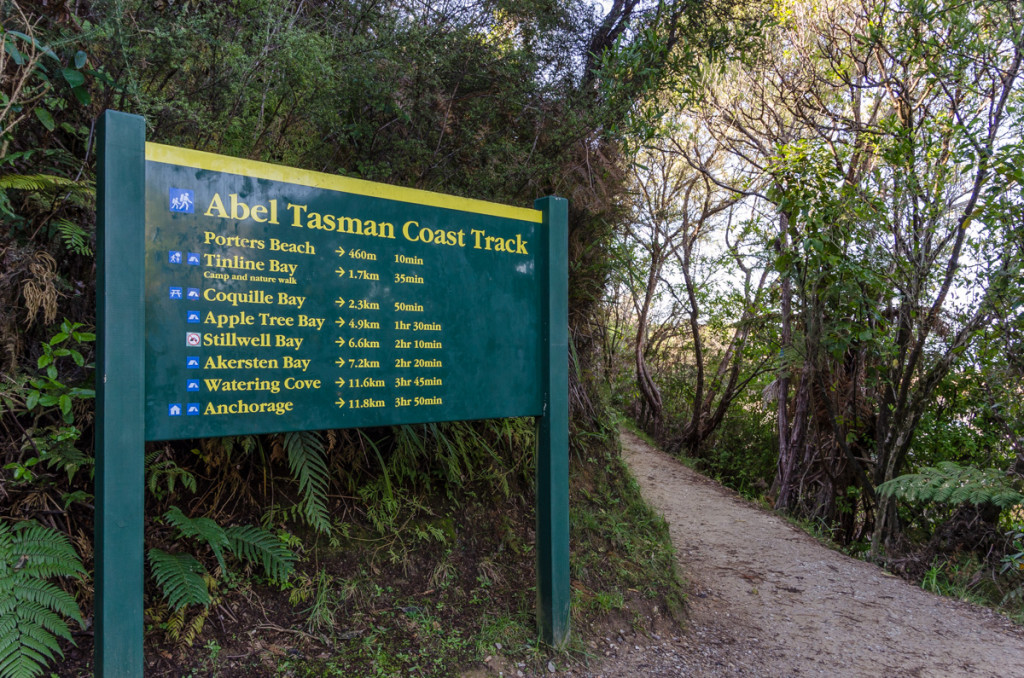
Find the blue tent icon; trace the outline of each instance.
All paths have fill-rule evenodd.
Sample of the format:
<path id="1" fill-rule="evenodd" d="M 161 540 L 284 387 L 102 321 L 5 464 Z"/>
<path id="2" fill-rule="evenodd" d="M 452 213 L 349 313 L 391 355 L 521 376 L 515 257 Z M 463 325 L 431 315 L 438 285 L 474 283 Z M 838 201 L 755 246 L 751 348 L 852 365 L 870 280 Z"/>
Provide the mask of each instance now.
<path id="1" fill-rule="evenodd" d="M 200 362 L 199 357 L 195 356 L 188 356 L 186 359 L 186 368 L 191 369 L 196 369 L 200 367 Z"/>
<path id="2" fill-rule="evenodd" d="M 198 379 L 189 379 L 186 383 L 186 390 L 190 392 L 196 391 L 200 391 L 200 383 Z"/>
<path id="3" fill-rule="evenodd" d="M 186 415 L 200 415 L 200 407 L 199 403 L 188 403 L 186 410 Z"/>
<path id="4" fill-rule="evenodd" d="M 195 253 L 189 252 L 187 258 L 187 265 L 200 265 L 200 253 Z"/>
<path id="5" fill-rule="evenodd" d="M 200 313 L 197 311 L 191 310 L 187 312 L 187 323 L 200 323 Z"/>
<path id="6" fill-rule="evenodd" d="M 200 300 L 200 290 L 197 288 L 188 288 L 187 293 L 187 299 L 192 300 Z"/>

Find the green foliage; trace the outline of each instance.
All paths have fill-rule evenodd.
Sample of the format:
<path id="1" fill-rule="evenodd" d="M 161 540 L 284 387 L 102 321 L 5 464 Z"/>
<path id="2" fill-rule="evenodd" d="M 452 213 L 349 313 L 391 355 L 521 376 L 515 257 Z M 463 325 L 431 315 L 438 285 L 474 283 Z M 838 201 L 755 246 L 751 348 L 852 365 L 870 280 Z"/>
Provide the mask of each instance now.
<path id="1" fill-rule="evenodd" d="M 168 525 L 177 529 L 177 538 L 190 538 L 210 548 L 223 574 L 228 575 L 228 569 L 223 555 L 227 552 L 244 561 L 262 567 L 266 575 L 275 582 L 284 583 L 291 574 L 296 557 L 278 538 L 267 530 L 257 526 L 235 526 L 224 528 L 208 517 L 189 518 L 177 506 L 172 506 L 163 516 Z M 167 577 L 156 577 L 159 584 L 167 591 Z M 178 571 L 184 572 L 180 567 Z"/>
<path id="2" fill-rule="evenodd" d="M 27 191 L 73 191 L 80 194 L 84 199 L 90 192 L 94 191 L 94 187 L 83 186 L 70 179 L 58 176 L 46 174 L 32 174 L 24 175 L 11 174 L 0 176 L 0 190 L 7 190 L 11 189 Z"/>
<path id="3" fill-rule="evenodd" d="M 303 575 L 301 583 L 289 593 L 289 602 L 293 605 L 309 602 L 309 606 L 303 610 L 303 614 L 306 618 L 306 627 L 312 632 L 321 632 L 333 629 L 336 623 L 335 614 L 338 610 L 337 592 L 338 584 L 332 575 L 321 569 L 313 578 Z"/>
<path id="4" fill-rule="evenodd" d="M 581 608 L 604 613 L 616 608 L 632 592 L 648 598 L 661 598 L 670 614 L 681 614 L 684 598 L 676 573 L 674 550 L 669 536 L 667 522 L 644 502 L 638 485 L 612 442 L 594 444 L 586 450 L 587 457 L 572 455 L 570 471 L 574 478 L 570 502 L 570 522 L 572 526 L 574 546 L 570 562 L 570 575 L 586 586 L 574 592 L 574 599 Z"/>
<path id="5" fill-rule="evenodd" d="M 922 468 L 919 473 L 903 475 L 880 485 L 877 490 L 881 496 L 891 496 L 908 501 L 921 501 L 951 504 L 971 503 L 976 505 L 991 504 L 1006 509 L 1024 502 L 1024 496 L 1013 481 L 1003 473 L 991 468 L 982 469 L 960 465 L 951 461 L 942 461 L 935 467 Z"/>
<path id="6" fill-rule="evenodd" d="M 184 515 L 177 506 L 172 506 L 164 515 L 165 522 L 176 528 L 180 537 L 192 538 L 207 545 L 213 553 L 222 571 L 226 573 L 227 569 L 223 555 L 225 549 L 229 548 L 230 544 L 225 531 L 213 519 L 206 517 L 190 518 Z"/>
<path id="7" fill-rule="evenodd" d="M 1010 531 L 1009 535 L 1012 540 L 1012 551 L 1002 558 L 1002 566 L 1001 573 L 1012 572 L 1019 576 L 1024 574 L 1024 525 L 1018 524 Z"/>
<path id="8" fill-rule="evenodd" d="M 766 494 L 773 479 L 777 463 L 776 434 L 774 417 L 761 404 L 741 401 L 740 405 L 727 415 L 706 451 L 695 463 L 697 469 L 711 476 L 749 498 L 758 498 Z"/>
<path id="9" fill-rule="evenodd" d="M 64 344 L 70 339 L 79 344 L 95 341 L 95 333 L 81 331 L 83 323 L 73 323 L 65 319 L 61 325 L 60 331 L 51 337 L 49 341 L 41 343 L 42 353 L 37 360 L 37 367 L 45 373 L 37 377 L 30 378 L 24 391 L 24 406 L 28 410 L 57 407 L 65 424 L 73 423 L 72 406 L 75 400 L 95 398 L 94 389 L 67 385 L 59 379 L 57 366 L 59 358 L 70 358 L 77 367 L 85 367 L 85 359 L 81 351 L 72 344 Z"/>
<path id="10" fill-rule="evenodd" d="M 31 521 L 17 523 L 12 526 L 6 521 L 0 521 L 0 678 L 31 678 L 41 674 L 48 663 L 62 654 L 56 638 L 72 639 L 65 617 L 84 625 L 81 614 L 73 597 L 47 580 L 57 577 L 83 577 L 85 572 L 77 554 L 64 535 Z"/>
<path id="11" fill-rule="evenodd" d="M 191 646 L 199 635 L 212 607 L 221 600 L 217 591 L 223 579 L 233 583 L 235 579 L 228 570 L 227 553 L 247 563 L 261 566 L 268 579 L 283 585 L 292 573 L 296 557 L 282 541 L 265 529 L 254 526 L 235 526 L 223 528 L 209 517 L 189 518 L 178 507 L 172 506 L 163 516 L 165 523 L 175 529 L 175 539 L 188 539 L 210 549 L 219 566 L 212 575 L 197 557 L 188 553 L 170 553 L 158 548 L 149 549 L 148 558 L 152 575 L 166 603 L 150 609 L 149 614 L 165 630 L 172 641 Z M 193 614 L 189 612 L 189 607 L 199 607 Z"/>
<path id="12" fill-rule="evenodd" d="M 279 538 L 268 531 L 256 526 L 232 526 L 224 529 L 229 549 L 236 557 L 251 563 L 260 565 L 271 580 L 280 583 L 287 581 L 293 569 L 296 556 Z"/>
<path id="13" fill-rule="evenodd" d="M 65 471 L 69 483 L 73 481 L 79 470 L 88 469 L 90 477 L 94 461 L 93 457 L 80 450 L 77 444 L 82 433 L 75 427 L 71 426 L 52 426 L 34 430 L 30 443 L 26 443 L 25 449 L 33 449 L 39 452 L 38 461 L 44 462 L 49 469 Z M 17 471 L 14 476 L 17 480 Z"/>
<path id="14" fill-rule="evenodd" d="M 197 559 L 187 554 L 170 554 L 156 548 L 152 548 L 147 552 L 152 575 L 172 609 L 176 611 L 188 605 L 208 605 L 211 599 L 203 576 L 205 569 Z"/>
<path id="15" fill-rule="evenodd" d="M 922 576 L 920 586 L 924 589 L 937 594 L 995 609 L 1020 625 L 1024 620 L 1024 589 L 1021 585 L 1020 571 L 1004 569 L 1002 573 L 994 572 L 990 563 L 974 554 L 960 553 L 947 558 L 936 558 Z"/>
<path id="16" fill-rule="evenodd" d="M 194 493 L 197 489 L 197 483 L 195 475 L 187 469 L 179 466 L 175 460 L 165 457 L 165 450 L 156 450 L 147 454 L 145 460 L 146 486 L 156 499 L 163 499 L 168 496 L 174 495 L 177 484 Z"/>
<path id="17" fill-rule="evenodd" d="M 87 256 L 93 254 L 89 241 L 90 236 L 89 232 L 77 223 L 71 220 L 64 218 L 59 218 L 52 221 L 63 244 L 68 251 L 78 255 Z"/>
<path id="18" fill-rule="evenodd" d="M 329 476 L 322 439 L 316 431 L 300 431 L 284 433 L 281 441 L 293 477 L 297 480 L 302 498 L 300 506 L 306 522 L 320 532 L 327 533 L 331 530 L 327 507 L 327 492 L 329 484 Z"/>
<path id="19" fill-rule="evenodd" d="M 82 331 L 82 323 L 73 323 L 66 319 L 61 323 L 60 330 L 47 341 L 40 343 L 42 350 L 35 364 L 41 373 L 36 376 L 16 377 L 0 385 L 0 416 L 6 411 L 11 415 L 29 415 L 35 424 L 24 430 L 20 458 L 4 465 L 4 469 L 12 471 L 15 482 L 33 483 L 37 476 L 37 465 L 43 463 L 51 470 L 59 469 L 67 474 L 70 483 L 78 471 L 92 466 L 93 458 L 78 448 L 81 431 L 75 424 L 75 405 L 94 398 L 94 390 L 88 386 L 67 384 L 64 374 L 77 368 L 89 369 L 83 351 L 95 338 L 94 333 Z"/>

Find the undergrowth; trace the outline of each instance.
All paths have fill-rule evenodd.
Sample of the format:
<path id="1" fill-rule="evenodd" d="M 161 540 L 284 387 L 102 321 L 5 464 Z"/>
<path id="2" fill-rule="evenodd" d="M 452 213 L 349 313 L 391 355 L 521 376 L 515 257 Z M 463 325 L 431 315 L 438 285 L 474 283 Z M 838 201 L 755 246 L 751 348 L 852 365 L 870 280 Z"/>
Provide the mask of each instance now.
<path id="1" fill-rule="evenodd" d="M 585 446 L 575 446 L 571 459 L 571 557 L 573 642 L 562 656 L 537 642 L 535 607 L 534 497 L 531 482 L 521 477 L 517 492 L 508 493 L 449 487 L 446 499 L 410 517 L 398 534 L 388 537 L 408 548 L 383 550 L 371 537 L 345 539 L 335 551 L 320 553 L 321 575 L 307 574 L 291 595 L 311 621 L 306 629 L 324 639 L 334 649 L 318 657 L 284 658 L 275 667 L 299 676 L 394 675 L 450 676 L 458 668 L 489 660 L 491 668 L 522 664 L 541 671 L 551 658 L 558 662 L 586 660 L 584 637 L 605 622 L 620 625 L 623 619 L 642 628 L 652 623 L 651 610 L 661 610 L 671 624 L 681 619 L 683 601 L 666 524 L 643 503 L 638 487 L 620 458 L 613 433 L 591 435 Z M 532 457 L 526 466 L 532 479 Z M 369 536 L 373 525 L 362 525 Z"/>
<path id="2" fill-rule="evenodd" d="M 1021 578 L 1018 572 L 998 571 L 989 563 L 973 554 L 958 554 L 948 557 L 936 558 L 920 579 L 920 587 L 937 594 L 990 608 L 1009 618 L 1017 624 L 1024 625 L 1024 598 L 1021 593 Z"/>
<path id="3" fill-rule="evenodd" d="M 543 671 L 550 660 L 559 665 L 587 661 L 586 638 L 609 626 L 632 625 L 642 632 L 680 623 L 684 599 L 665 522 L 642 503 L 638 487 L 621 459 L 612 427 L 575 435 L 570 460 L 572 643 L 560 653 L 538 642 L 536 618 L 533 421 L 520 419 L 324 434 L 307 437 L 301 445 L 273 436 L 268 447 L 260 439 L 204 441 L 189 460 L 169 449 L 153 457 L 181 465 L 159 465 L 164 474 L 154 486 L 166 490 L 162 501 L 151 495 L 151 505 L 168 507 L 151 527 L 148 543 L 154 576 L 147 597 L 146 675 L 247 676 L 447 676 L 490 659 L 488 666 Z M 211 494 L 221 487 L 248 488 L 258 500 L 252 479 L 217 476 L 266 457 L 287 464 L 296 480 L 290 489 L 280 483 L 264 507 Z M 305 465 L 314 477 L 327 468 L 329 492 L 318 497 L 325 510 L 309 516 L 307 489 L 320 482 L 312 477 L 303 484 L 287 451 L 290 442 L 292 453 L 320 458 Z M 338 458 L 353 459 L 352 446 L 380 465 L 353 493 L 345 493 Z M 68 648 L 60 676 L 90 676 L 87 641 Z M 166 479 L 177 478 L 177 502 L 171 505 Z M 235 521 L 261 527 L 221 527 Z M 190 476 L 195 483 L 183 488 L 182 478 Z"/>
<path id="4" fill-rule="evenodd" d="M 618 452 L 611 453 L 601 446 L 582 452 L 577 456 L 570 509 L 574 551 L 571 566 L 572 577 L 581 583 L 574 593 L 577 613 L 582 620 L 588 610 L 599 614 L 624 608 L 624 602 L 635 594 L 654 602 L 656 607 L 665 611 L 677 621 L 681 621 L 684 599 L 681 584 L 676 572 L 674 554 L 666 521 L 643 502 L 638 485 Z"/>

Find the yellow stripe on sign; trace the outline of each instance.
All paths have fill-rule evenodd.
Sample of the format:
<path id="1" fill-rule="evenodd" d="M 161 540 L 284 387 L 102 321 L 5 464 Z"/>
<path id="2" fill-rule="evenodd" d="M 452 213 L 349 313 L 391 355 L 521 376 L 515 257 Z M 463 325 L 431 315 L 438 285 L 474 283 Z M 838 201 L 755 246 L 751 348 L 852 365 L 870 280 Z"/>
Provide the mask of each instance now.
<path id="1" fill-rule="evenodd" d="M 538 210 L 510 206 L 485 201 L 402 187 L 266 163 L 149 142 L 146 142 L 146 160 L 161 163 L 232 174 L 360 195 L 419 205 L 423 205 L 537 223 L 542 223 L 542 213 Z"/>

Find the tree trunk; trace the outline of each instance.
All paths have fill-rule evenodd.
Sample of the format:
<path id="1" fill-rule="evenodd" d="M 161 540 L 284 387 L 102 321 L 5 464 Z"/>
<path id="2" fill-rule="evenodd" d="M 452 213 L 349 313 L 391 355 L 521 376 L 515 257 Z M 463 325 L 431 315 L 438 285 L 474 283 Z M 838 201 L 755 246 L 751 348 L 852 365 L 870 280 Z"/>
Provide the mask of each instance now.
<path id="1" fill-rule="evenodd" d="M 634 346 L 634 354 L 637 385 L 641 395 L 641 416 L 644 425 L 651 428 L 651 433 L 656 435 L 660 429 L 663 404 L 660 390 L 651 376 L 645 357 L 647 342 L 647 330 L 650 308 L 661 267 L 661 263 L 655 249 L 652 253 L 652 260 L 643 302 L 638 315 L 638 323 Z"/>

